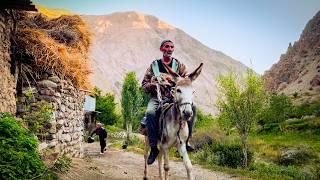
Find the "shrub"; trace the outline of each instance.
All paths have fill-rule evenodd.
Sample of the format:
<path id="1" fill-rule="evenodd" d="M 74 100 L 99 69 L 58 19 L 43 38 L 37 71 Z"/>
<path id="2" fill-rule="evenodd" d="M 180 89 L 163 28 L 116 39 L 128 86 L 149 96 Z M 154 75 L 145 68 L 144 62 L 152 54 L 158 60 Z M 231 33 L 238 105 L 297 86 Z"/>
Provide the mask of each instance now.
<path id="1" fill-rule="evenodd" d="M 121 131 L 123 130 L 118 127 L 113 125 L 111 125 L 113 126 L 109 125 L 106 125 L 105 128 L 108 133 L 112 133 Z"/>
<path id="2" fill-rule="evenodd" d="M 194 126 L 196 127 L 194 128 L 198 128 L 205 127 L 213 123 L 214 119 L 211 115 L 204 114 L 201 109 L 197 108 L 196 109 L 196 122 Z"/>
<path id="3" fill-rule="evenodd" d="M 11 116 L 7 114 L 0 114 L 0 168 L 0 179 L 31 179 L 35 177 L 40 177 L 47 169 L 44 164 L 41 160 L 37 150 L 37 142 L 35 138 L 28 130 L 24 128 Z"/>
<path id="4" fill-rule="evenodd" d="M 225 166 L 234 168 L 241 167 L 243 163 L 243 155 L 242 148 L 240 144 L 214 144 L 212 145 L 207 145 L 201 150 L 196 153 L 194 157 L 198 160 L 204 162 L 221 166 Z M 248 153 L 248 159 L 249 165 L 253 158 L 253 152 L 249 150 Z"/>
<path id="5" fill-rule="evenodd" d="M 47 132 L 50 127 L 50 123 L 49 123 L 52 116 L 52 110 L 53 108 L 51 104 L 43 100 L 40 101 L 27 106 L 28 112 L 23 117 L 23 119 L 27 125 L 29 130 L 36 135 L 41 138 L 45 136 Z"/>
<path id="6" fill-rule="evenodd" d="M 66 156 L 60 156 L 55 162 L 52 168 L 53 170 L 57 172 L 61 172 L 63 173 L 68 171 L 71 165 L 72 160 L 70 160 L 72 159 Z"/>
<path id="7" fill-rule="evenodd" d="M 298 147 L 284 150 L 280 155 L 279 158 L 279 164 L 287 166 L 290 165 L 300 165 L 304 164 L 308 162 L 312 159 L 316 157 L 315 156 L 312 152 L 312 151 L 308 149 L 309 148 L 304 146 L 300 146 Z"/>
<path id="8" fill-rule="evenodd" d="M 195 129 L 195 131 L 191 140 L 192 143 L 196 149 L 200 149 L 204 147 L 205 144 L 212 145 L 210 144 L 217 143 L 222 143 L 226 142 L 226 138 L 227 140 L 225 133 L 218 128 L 213 125 L 209 125 L 207 126 Z"/>
<path id="9" fill-rule="evenodd" d="M 300 118 L 304 116 L 311 115 L 320 116 L 320 102 L 315 102 L 317 103 L 308 104 L 304 104 L 297 106 L 295 106 L 291 114 L 290 113 L 290 117 L 293 117 Z"/>
<path id="10" fill-rule="evenodd" d="M 263 114 L 259 123 L 262 125 L 269 123 L 277 123 L 285 121 L 293 111 L 293 105 L 291 100 L 288 96 L 284 95 L 271 94 L 270 97 L 270 103 L 267 109 L 265 109 Z"/>

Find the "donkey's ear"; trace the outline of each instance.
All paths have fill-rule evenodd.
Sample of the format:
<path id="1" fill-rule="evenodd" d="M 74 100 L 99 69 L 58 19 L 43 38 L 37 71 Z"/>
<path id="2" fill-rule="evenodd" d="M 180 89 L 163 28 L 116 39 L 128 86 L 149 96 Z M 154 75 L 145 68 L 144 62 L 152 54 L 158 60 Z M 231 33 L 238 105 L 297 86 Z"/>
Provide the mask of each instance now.
<path id="1" fill-rule="evenodd" d="M 188 75 L 189 79 L 192 81 L 193 81 L 198 77 L 201 72 L 203 65 L 203 63 L 201 63 L 198 68 L 193 71 L 193 72 Z"/>
<path id="2" fill-rule="evenodd" d="M 180 75 L 174 72 L 167 64 L 163 63 L 164 67 L 169 74 L 176 78 L 180 77 Z"/>

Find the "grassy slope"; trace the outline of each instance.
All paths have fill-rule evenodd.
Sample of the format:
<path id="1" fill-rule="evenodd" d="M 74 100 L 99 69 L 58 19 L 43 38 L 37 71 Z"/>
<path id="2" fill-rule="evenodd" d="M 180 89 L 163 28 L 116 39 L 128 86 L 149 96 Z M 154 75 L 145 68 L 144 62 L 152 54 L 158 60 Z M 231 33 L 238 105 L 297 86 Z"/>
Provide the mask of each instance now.
<path id="1" fill-rule="evenodd" d="M 248 177 L 256 179 L 290 179 L 305 176 L 299 171 L 304 171 L 309 168 L 315 166 L 319 159 L 314 159 L 307 163 L 299 166 L 291 166 L 287 167 L 278 165 L 279 155 L 283 149 L 297 147 L 305 147 L 313 153 L 318 155 L 320 158 L 320 117 L 313 119 L 301 119 L 288 121 L 280 124 L 278 129 L 271 129 L 271 131 L 260 133 L 254 132 L 250 134 L 248 141 L 249 147 L 254 153 L 255 164 L 248 169 L 234 169 L 226 167 L 217 166 L 217 165 L 200 162 L 191 154 L 194 163 L 197 163 L 214 170 L 222 171 L 242 177 Z M 218 124 L 212 123 L 213 127 L 208 126 L 195 129 L 197 135 L 201 131 L 209 132 L 215 132 Z M 225 137 L 225 142 L 236 142 L 240 141 L 235 130 L 230 135 Z"/>
<path id="2" fill-rule="evenodd" d="M 292 127 L 290 128 L 299 127 L 305 127 L 301 130 L 288 130 L 284 129 L 283 132 L 278 132 L 258 134 L 251 135 L 249 138 L 249 143 L 256 153 L 256 156 L 260 159 L 269 162 L 276 161 L 281 151 L 286 148 L 293 147 L 303 146 L 308 148 L 320 157 L 320 131 L 317 127 L 317 124 L 320 124 L 320 118 L 309 120 L 301 120 L 297 122 L 293 122 L 286 126 L 282 124 L 283 127 Z"/>

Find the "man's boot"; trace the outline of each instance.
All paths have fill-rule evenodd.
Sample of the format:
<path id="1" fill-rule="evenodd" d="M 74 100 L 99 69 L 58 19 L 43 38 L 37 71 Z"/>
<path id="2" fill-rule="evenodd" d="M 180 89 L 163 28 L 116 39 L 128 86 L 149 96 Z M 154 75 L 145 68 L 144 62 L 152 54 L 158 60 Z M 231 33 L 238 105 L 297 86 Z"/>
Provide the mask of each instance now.
<path id="1" fill-rule="evenodd" d="M 150 144 L 151 149 L 147 162 L 148 165 L 152 164 L 155 160 L 159 153 L 159 151 L 157 147 L 158 137 L 158 130 L 159 126 L 157 121 L 156 116 L 155 114 L 147 114 L 147 131 L 149 142 L 149 146 Z"/>
<path id="2" fill-rule="evenodd" d="M 187 152 L 193 152 L 195 150 L 189 143 L 189 137 L 188 140 L 186 142 L 186 148 Z"/>
<path id="3" fill-rule="evenodd" d="M 148 158 L 147 163 L 149 165 L 153 164 L 159 153 L 159 151 L 157 147 L 158 146 L 154 146 L 150 148 L 152 149 L 151 150 Z"/>
<path id="4" fill-rule="evenodd" d="M 140 123 L 139 132 L 139 133 L 143 135 L 147 135 L 146 124 L 147 124 L 146 120 L 146 116 L 144 116 L 141 121 Z"/>

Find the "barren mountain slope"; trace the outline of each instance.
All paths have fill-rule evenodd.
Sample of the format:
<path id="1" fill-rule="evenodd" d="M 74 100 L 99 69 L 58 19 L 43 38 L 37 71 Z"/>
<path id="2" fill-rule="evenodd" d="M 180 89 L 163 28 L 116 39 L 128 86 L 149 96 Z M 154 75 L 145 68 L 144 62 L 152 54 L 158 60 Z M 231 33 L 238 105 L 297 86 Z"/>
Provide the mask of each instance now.
<path id="1" fill-rule="evenodd" d="M 162 40 L 167 39 L 171 39 L 175 44 L 174 58 L 175 57 L 185 63 L 189 72 L 196 68 L 202 61 L 204 64 L 203 72 L 195 82 L 196 96 L 195 100 L 197 105 L 206 112 L 216 113 L 216 110 L 214 106 L 217 93 L 216 80 L 218 73 L 225 73 L 231 69 L 235 72 L 242 75 L 246 72 L 246 68 L 244 65 L 221 52 L 213 50 L 207 47 L 181 30 L 166 23 L 153 16 L 143 14 L 134 12 L 124 12 L 101 16 L 82 16 L 87 23 L 94 34 L 91 52 L 92 64 L 94 72 L 92 76 L 92 80 L 94 85 L 100 88 L 105 92 L 113 92 L 119 100 L 122 85 L 125 74 L 131 71 L 135 71 L 140 82 L 141 82 L 146 69 L 153 60 L 162 56 L 159 50 L 159 46 Z"/>
<path id="2" fill-rule="evenodd" d="M 299 103 L 316 101 L 320 99 L 320 12 L 318 12 L 307 24 L 301 35 L 299 40 L 292 45 L 290 43 L 286 54 L 282 54 L 280 58 L 279 62 L 273 65 L 270 70 L 265 73 L 264 76 L 268 83 L 267 87 L 271 90 L 289 95 L 293 95 L 297 97 L 297 102 Z"/>

